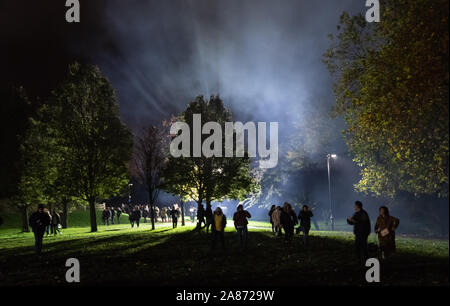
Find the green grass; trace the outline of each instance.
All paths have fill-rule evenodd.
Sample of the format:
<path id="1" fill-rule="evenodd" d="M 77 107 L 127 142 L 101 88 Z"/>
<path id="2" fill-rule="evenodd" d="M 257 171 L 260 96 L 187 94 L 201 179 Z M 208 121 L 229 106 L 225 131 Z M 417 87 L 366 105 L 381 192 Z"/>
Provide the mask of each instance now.
<path id="1" fill-rule="evenodd" d="M 235 231 L 230 221 L 225 234 L 227 246 L 225 250 L 210 251 L 210 236 L 205 233 L 194 233 L 192 224 L 172 230 L 170 223 L 159 223 L 153 232 L 149 223 L 142 223 L 139 229 L 130 227 L 126 215 L 121 218 L 124 224 L 107 226 L 99 225 L 99 231 L 93 234 L 86 225 L 87 212 L 75 212 L 70 215 L 69 223 L 74 227 L 63 230 L 63 235 L 45 238 L 43 256 L 39 259 L 33 254 L 33 233 L 21 233 L 15 228 L 0 229 L 0 285 L 56 285 L 65 283 L 64 276 L 66 271 L 65 260 L 73 256 L 81 261 L 81 285 L 102 285 L 122 283 L 141 285 L 175 285 L 224 286 L 255 285 L 367 285 L 364 279 L 365 271 L 353 262 L 353 234 L 346 232 L 312 231 L 308 248 L 302 245 L 300 236 L 296 235 L 292 243 L 288 244 L 272 235 L 269 222 L 250 221 L 249 244 L 247 252 L 239 253 L 235 246 L 236 242 Z M 397 240 L 398 252 L 381 266 L 381 285 L 448 285 L 448 266 L 449 240 L 422 239 L 400 236 Z M 375 236 L 371 234 L 370 241 L 375 243 Z"/>

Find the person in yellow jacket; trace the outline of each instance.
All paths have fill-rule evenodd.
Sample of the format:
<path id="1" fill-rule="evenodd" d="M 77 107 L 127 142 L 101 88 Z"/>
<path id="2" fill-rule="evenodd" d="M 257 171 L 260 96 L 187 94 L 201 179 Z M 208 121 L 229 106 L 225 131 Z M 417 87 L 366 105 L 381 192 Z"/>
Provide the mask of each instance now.
<path id="1" fill-rule="evenodd" d="M 224 247 L 224 230 L 226 226 L 226 221 L 227 223 L 226 217 L 223 213 L 221 208 L 217 207 L 214 212 L 212 216 L 212 223 L 211 227 L 212 237 L 212 249 L 214 249 L 217 241 L 219 239 L 221 244 L 222 250 Z"/>

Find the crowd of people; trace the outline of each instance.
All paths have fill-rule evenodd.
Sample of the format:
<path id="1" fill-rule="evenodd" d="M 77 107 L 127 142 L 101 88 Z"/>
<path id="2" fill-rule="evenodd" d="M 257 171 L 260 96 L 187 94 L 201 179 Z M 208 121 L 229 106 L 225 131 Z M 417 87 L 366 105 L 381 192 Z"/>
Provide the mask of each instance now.
<path id="1" fill-rule="evenodd" d="M 134 205 L 134 206 L 122 204 L 122 207 L 107 207 L 105 206 L 102 212 L 102 218 L 103 224 L 107 226 L 114 223 L 115 217 L 117 220 L 117 224 L 120 224 L 120 217 L 124 211 L 129 217 L 129 221 L 132 228 L 136 225 L 137 229 L 139 226 L 142 218 L 144 223 L 147 223 L 147 219 L 151 219 L 151 214 L 150 210 L 149 205 Z M 176 203 L 171 207 L 161 207 L 155 206 L 153 211 L 154 217 L 155 222 L 172 222 L 173 229 L 177 227 L 179 218 L 181 213 Z"/>
<path id="2" fill-rule="evenodd" d="M 55 236 L 58 234 L 62 235 L 61 227 L 61 219 L 60 214 L 55 210 L 51 211 L 40 204 L 37 211 L 32 214 L 29 219 L 29 224 L 33 231 L 35 239 L 35 248 L 36 254 L 40 255 L 42 248 L 42 241 L 45 234 L 46 234 L 48 238 L 51 234 Z"/>
<path id="3" fill-rule="evenodd" d="M 304 246 L 308 243 L 308 238 L 311 227 L 311 219 L 314 215 L 311 209 L 305 204 L 296 215 L 291 203 L 284 202 L 283 207 L 273 205 L 268 213 L 274 235 L 278 237 L 283 236 L 287 242 L 291 242 L 295 233 L 302 233 Z M 55 235 L 62 234 L 60 214 L 55 210 L 51 212 L 40 204 L 37 211 L 30 216 L 29 223 L 33 230 L 35 237 L 35 249 L 37 254 L 41 254 L 42 244 L 42 239 L 45 233 Z M 369 214 L 363 209 L 363 204 L 357 200 L 354 205 L 355 212 L 352 217 L 347 218 L 347 223 L 353 226 L 353 230 L 355 237 L 355 251 L 357 259 L 364 263 L 369 256 L 367 240 L 371 232 L 371 224 Z M 205 210 L 201 205 L 197 213 L 197 222 L 200 229 L 206 228 L 207 233 L 211 232 L 211 249 L 215 249 L 218 241 L 223 249 L 225 245 L 225 230 L 227 223 L 227 217 L 219 206 L 213 211 L 209 204 Z M 374 231 L 378 238 L 381 258 L 384 259 L 395 252 L 395 231 L 399 225 L 399 219 L 391 216 L 387 207 L 382 205 L 379 209 L 379 215 L 375 224 Z M 150 216 L 148 205 L 137 205 L 133 207 L 121 206 L 123 207 L 104 207 L 102 214 L 102 218 L 104 225 L 114 224 L 114 218 L 117 218 L 117 224 L 120 224 L 120 217 L 123 211 L 128 214 L 131 227 L 139 227 L 140 219 L 143 218 L 145 223 Z M 252 216 L 240 203 L 233 215 L 233 220 L 236 231 L 238 248 L 242 250 L 247 248 L 248 240 L 248 220 Z M 171 207 L 157 207 L 153 210 L 155 221 L 172 222 L 172 227 L 177 228 L 180 211 L 176 204 Z"/>

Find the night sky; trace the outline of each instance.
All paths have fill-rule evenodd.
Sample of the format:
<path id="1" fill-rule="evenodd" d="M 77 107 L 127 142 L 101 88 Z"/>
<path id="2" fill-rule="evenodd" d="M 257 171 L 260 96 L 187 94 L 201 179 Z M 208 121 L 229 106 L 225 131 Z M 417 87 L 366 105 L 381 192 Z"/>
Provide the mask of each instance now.
<path id="1" fill-rule="evenodd" d="M 199 95 L 219 94 L 234 113 L 235 120 L 286 121 L 323 105 L 332 105 L 331 79 L 320 58 L 330 43 L 326 35 L 334 32 L 342 11 L 357 12 L 365 9 L 363 0 L 330 1 L 281 1 L 185 1 L 105 1 L 101 0 L 81 1 L 81 22 L 69 24 L 65 20 L 65 1 L 52 0 L 28 1 L 3 0 L 0 5 L 1 64 L 0 77 L 2 86 L 10 84 L 23 85 L 32 96 L 38 95 L 44 99 L 65 75 L 67 65 L 75 60 L 98 64 L 117 92 L 122 118 L 131 127 L 150 121 L 155 122 L 183 110 L 187 102 Z"/>
<path id="2" fill-rule="evenodd" d="M 155 124 L 183 111 L 187 103 L 199 95 L 219 94 L 228 108 L 232 109 L 234 121 L 279 121 L 279 140 L 283 143 L 283 137 L 292 133 L 292 122 L 308 127 L 310 119 L 320 113 L 328 113 L 334 103 L 331 77 L 322 61 L 322 55 L 330 44 L 328 34 L 335 32 L 342 11 L 353 13 L 365 12 L 365 0 L 322 0 L 318 1 L 284 0 L 245 0 L 210 1 L 204 0 L 147 0 L 99 0 L 81 1 L 81 23 L 67 23 L 65 19 L 66 8 L 62 0 L 19 1 L 15 0 L 1 0 L 0 5 L 0 86 L 3 91 L 12 85 L 23 85 L 34 102 L 38 95 L 43 102 L 66 74 L 68 64 L 76 61 L 97 64 L 111 82 L 117 94 L 122 119 L 132 130 L 147 124 Z M 321 164 L 326 152 L 347 153 L 340 131 L 345 127 L 341 119 L 326 119 L 334 142 L 318 149 Z M 315 146 L 316 139 L 308 136 L 308 128 L 294 131 L 303 134 L 309 139 L 308 146 Z M 358 179 L 354 173 L 345 184 L 351 187 Z"/>

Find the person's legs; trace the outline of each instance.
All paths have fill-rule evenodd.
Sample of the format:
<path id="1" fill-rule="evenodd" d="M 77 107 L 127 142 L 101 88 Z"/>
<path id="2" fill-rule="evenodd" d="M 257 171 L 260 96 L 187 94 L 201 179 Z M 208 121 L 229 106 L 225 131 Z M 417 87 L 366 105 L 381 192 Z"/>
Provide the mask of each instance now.
<path id="1" fill-rule="evenodd" d="M 40 255 L 41 253 L 42 247 L 42 243 L 44 232 L 43 230 L 37 230 L 34 232 L 35 240 L 35 251 L 37 255 Z"/>
<path id="2" fill-rule="evenodd" d="M 224 249 L 225 245 L 224 238 L 224 233 L 225 232 L 222 231 L 218 232 L 220 237 L 220 240 L 222 249 Z"/>
<path id="3" fill-rule="evenodd" d="M 243 231 L 243 245 L 245 249 L 247 247 L 248 237 L 248 230 L 247 226 L 244 226 Z"/>
<path id="4" fill-rule="evenodd" d="M 129 222 L 131 223 L 131 226 L 133 229 L 134 225 L 134 221 Z"/>
<path id="5" fill-rule="evenodd" d="M 242 248 L 243 232 L 243 228 L 241 227 L 237 227 L 237 233 L 238 247 Z"/>
<path id="6" fill-rule="evenodd" d="M 355 238 L 355 250 L 357 259 L 359 263 L 362 263 L 364 258 L 363 259 L 364 255 L 363 242 L 364 239 L 362 235 L 356 235 Z"/>
<path id="7" fill-rule="evenodd" d="M 278 237 L 282 235 L 281 228 L 282 227 L 278 226 L 276 228 L 276 236 Z"/>
<path id="8" fill-rule="evenodd" d="M 139 227 L 139 224 L 140 220 L 138 218 L 136 221 L 136 226 Z"/>
<path id="9" fill-rule="evenodd" d="M 214 231 L 212 233 L 212 240 L 211 249 L 213 249 L 214 251 L 215 247 L 217 238 L 217 233 L 218 232 Z"/>
<path id="10" fill-rule="evenodd" d="M 364 256 L 363 258 L 364 262 L 369 258 L 368 249 L 368 242 L 367 244 L 368 237 L 366 234 L 363 238 L 362 245 L 363 256 Z"/>

